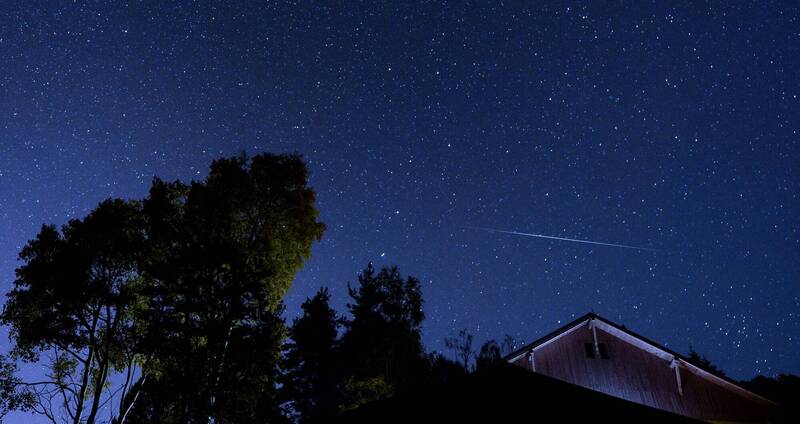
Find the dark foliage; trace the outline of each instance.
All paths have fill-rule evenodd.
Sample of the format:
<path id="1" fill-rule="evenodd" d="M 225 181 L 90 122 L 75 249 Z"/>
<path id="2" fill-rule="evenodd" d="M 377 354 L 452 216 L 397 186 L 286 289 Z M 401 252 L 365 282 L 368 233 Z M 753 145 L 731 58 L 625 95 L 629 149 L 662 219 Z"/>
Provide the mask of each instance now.
<path id="1" fill-rule="evenodd" d="M 26 411 L 32 409 L 36 403 L 36 394 L 16 375 L 17 367 L 15 363 L 4 355 L 0 355 L 0 423 L 3 422 L 3 417 L 11 411 Z"/>
<path id="2" fill-rule="evenodd" d="M 285 375 L 283 381 L 283 395 L 290 404 L 289 408 L 296 416 L 299 422 L 304 424 L 324 422 L 338 413 L 339 394 L 337 354 L 339 321 L 334 310 L 329 305 L 330 296 L 326 288 L 321 288 L 312 299 L 307 299 L 302 305 L 303 315 L 295 320 L 290 330 L 290 341 L 287 345 L 285 357 Z"/>
<path id="3" fill-rule="evenodd" d="M 780 404 L 780 408 L 776 412 L 774 419 L 775 422 L 786 423 L 796 423 L 800 422 L 800 376 L 794 375 L 781 374 L 774 378 L 763 376 L 758 376 L 749 381 L 745 381 L 741 382 L 742 386 L 768 399 Z"/>
<path id="4" fill-rule="evenodd" d="M 453 351 L 456 357 L 460 362 L 464 370 L 469 371 L 471 367 L 470 364 L 471 358 L 476 355 L 473 349 L 473 336 L 465 329 L 461 329 L 456 337 L 449 337 L 445 339 L 445 345 L 449 350 Z"/>
<path id="5" fill-rule="evenodd" d="M 264 154 L 247 161 L 245 157 L 215 160 L 207 180 L 188 185 L 155 180 L 149 196 L 143 203 L 149 237 L 149 252 L 142 265 L 148 303 L 140 315 L 143 328 L 142 350 L 153 352 L 154 360 L 146 364 L 144 372 L 151 378 L 145 387 L 153 391 L 133 413 L 132 420 L 137 422 L 194 423 L 213 421 L 219 423 L 275 421 L 281 418 L 276 388 L 277 367 L 286 330 L 281 318 L 282 300 L 295 274 L 310 253 L 311 243 L 321 237 L 324 226 L 317 221 L 314 192 L 307 186 L 307 170 L 299 157 Z"/>
<path id="6" fill-rule="evenodd" d="M 437 354 L 425 355 L 421 342 L 422 298 L 418 281 L 412 277 L 403 278 L 396 268 L 384 268 L 376 272 L 370 263 L 359 276 L 359 286 L 348 291 L 353 301 L 349 306 L 352 318 L 340 321 L 329 305 L 328 290 L 323 289 L 302 305 L 303 315 L 294 322 L 291 331 L 291 342 L 287 344 L 283 392 L 289 404 L 288 408 L 299 422 L 327 422 L 342 410 L 348 410 L 373 401 L 438 381 L 449 381 L 464 377 L 466 373 L 459 365 Z M 346 327 L 341 339 L 337 338 L 338 328 L 342 321 Z"/>
<path id="7" fill-rule="evenodd" d="M 320 238 L 325 227 L 317 221 L 314 192 L 307 186 L 307 169 L 298 156 L 260 154 L 250 160 L 244 157 L 216 160 L 205 181 L 189 183 L 154 181 L 148 198 L 141 202 L 110 200 L 102 203 L 83 220 L 72 220 L 60 230 L 45 225 L 37 237 L 26 245 L 19 256 L 23 262 L 3 310 L 2 321 L 10 327 L 15 357 L 32 362 L 48 357 L 46 380 L 28 384 L 36 399 L 32 409 L 53 422 L 96 423 L 99 410 L 120 401 L 109 413 L 115 422 L 206 423 L 245 423 L 283 420 L 277 392 L 278 364 L 286 331 L 282 317 L 282 300 L 300 266 L 309 256 L 312 242 Z M 21 405 L 13 396 L 2 399 L 11 408 Z M 122 380 L 120 388 L 110 383 Z M 27 384 L 10 380 L 10 385 Z"/>
<path id="8" fill-rule="evenodd" d="M 516 344 L 512 336 L 506 335 L 501 344 L 493 339 L 488 340 L 482 344 L 477 351 L 473 351 L 473 336 L 465 329 L 461 329 L 456 337 L 449 337 L 445 339 L 445 344 L 447 348 L 453 351 L 461 366 L 464 371 L 476 371 L 488 368 L 501 360 L 502 356 L 512 352 L 515 348 Z M 474 365 L 471 365 L 471 361 L 474 357 Z"/>
<path id="9" fill-rule="evenodd" d="M 139 301 L 138 293 L 141 283 L 137 267 L 145 240 L 139 203 L 119 200 L 104 201 L 83 220 L 71 220 L 60 231 L 54 226 L 43 226 L 39 234 L 22 249 L 19 257 L 24 263 L 17 271 L 17 278 L 4 306 L 2 320 L 10 329 L 14 356 L 28 362 L 40 362 L 47 371 L 44 379 L 28 384 L 34 396 L 33 410 L 54 422 L 68 421 L 94 423 L 103 404 L 109 402 L 115 391 L 125 392 L 130 382 L 130 371 L 140 356 L 131 348 L 135 344 L 134 313 Z M 110 377 L 116 371 L 124 372 L 124 385 L 118 388 L 110 384 Z"/>
<path id="10" fill-rule="evenodd" d="M 689 354 L 686 358 L 688 362 L 710 373 L 721 377 L 725 377 L 725 372 L 712 363 L 708 358 L 703 355 L 701 355 L 697 352 L 691 347 L 690 348 Z"/>
<path id="11" fill-rule="evenodd" d="M 353 408 L 368 401 L 383 397 L 391 393 L 401 392 L 427 378 L 428 363 L 421 341 L 421 324 L 424 318 L 422 307 L 422 297 L 419 281 L 413 277 L 403 278 L 396 267 L 381 269 L 377 274 L 370 263 L 358 277 L 359 286 L 348 288 L 352 303 L 348 305 L 352 319 L 346 323 L 346 331 L 343 336 L 340 350 L 341 366 L 344 373 L 343 394 L 343 409 Z"/>
<path id="12" fill-rule="evenodd" d="M 465 368 L 461 364 L 450 359 L 436 352 L 429 354 L 429 375 L 428 382 L 433 384 L 442 383 L 453 383 L 461 381 L 469 374 Z"/>
<path id="13" fill-rule="evenodd" d="M 494 340 L 489 340 L 481 346 L 475 360 L 475 369 L 480 370 L 485 369 L 499 362 L 501 358 L 501 349 L 499 344 Z"/>

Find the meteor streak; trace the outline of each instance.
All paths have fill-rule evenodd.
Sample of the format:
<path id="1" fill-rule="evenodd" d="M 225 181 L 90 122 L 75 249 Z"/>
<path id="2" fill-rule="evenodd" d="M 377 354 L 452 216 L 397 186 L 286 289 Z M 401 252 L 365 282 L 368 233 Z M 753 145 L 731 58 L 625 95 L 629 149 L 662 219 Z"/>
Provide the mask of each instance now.
<path id="1" fill-rule="evenodd" d="M 577 239 L 560 237 L 537 234 L 503 230 L 483 227 L 466 227 L 472 229 L 484 231 L 492 233 L 499 233 L 524 236 L 538 238 L 581 243 L 630 249 L 656 252 L 660 250 L 651 248 L 619 244 Z"/>

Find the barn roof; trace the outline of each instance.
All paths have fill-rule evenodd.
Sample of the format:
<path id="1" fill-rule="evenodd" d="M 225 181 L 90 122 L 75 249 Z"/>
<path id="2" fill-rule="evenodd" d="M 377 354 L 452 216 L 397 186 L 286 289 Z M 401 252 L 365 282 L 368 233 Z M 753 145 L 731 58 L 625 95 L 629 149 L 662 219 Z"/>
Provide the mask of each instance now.
<path id="1" fill-rule="evenodd" d="M 503 360 L 509 362 L 513 362 L 529 352 L 544 346 L 577 329 L 584 325 L 591 324 L 604 331 L 667 361 L 674 361 L 680 366 L 702 378 L 709 380 L 739 394 L 757 402 L 776 405 L 773 401 L 766 399 L 739 386 L 736 382 L 726 377 L 713 374 L 693 364 L 683 355 L 640 335 L 635 333 L 624 326 L 617 324 L 594 313 L 590 312 L 509 354 Z"/>

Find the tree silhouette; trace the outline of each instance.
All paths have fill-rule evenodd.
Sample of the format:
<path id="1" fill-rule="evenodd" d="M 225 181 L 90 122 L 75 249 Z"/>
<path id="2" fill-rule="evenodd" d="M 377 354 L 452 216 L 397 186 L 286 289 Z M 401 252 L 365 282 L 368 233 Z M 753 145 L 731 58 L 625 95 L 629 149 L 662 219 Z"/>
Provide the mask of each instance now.
<path id="1" fill-rule="evenodd" d="M 436 384 L 449 383 L 457 381 L 461 381 L 468 375 L 468 371 L 459 363 L 450 359 L 439 353 L 435 352 L 428 355 L 429 369 L 429 383 Z"/>
<path id="2" fill-rule="evenodd" d="M 470 364 L 470 360 L 475 354 L 473 350 L 473 336 L 465 329 L 461 329 L 456 337 L 449 337 L 445 339 L 445 344 L 448 349 L 453 351 L 457 359 L 460 360 L 464 370 L 469 371 L 471 367 Z"/>
<path id="3" fill-rule="evenodd" d="M 337 366 L 338 328 L 340 324 L 335 312 L 329 305 L 330 296 L 326 287 L 322 288 L 311 298 L 306 300 L 302 305 L 303 315 L 295 320 L 289 332 L 291 340 L 287 345 L 285 360 L 286 373 L 283 384 L 285 397 L 290 401 L 290 407 L 297 416 L 299 422 L 304 424 L 325 422 L 337 413 L 339 398 L 339 387 L 337 383 Z"/>
<path id="4" fill-rule="evenodd" d="M 501 360 L 502 356 L 510 353 L 515 349 L 516 343 L 513 337 L 507 334 L 504 338 L 502 343 L 499 343 L 493 339 L 486 341 L 475 355 L 475 366 L 476 370 L 479 370 L 487 368 L 497 363 Z"/>
<path id="5" fill-rule="evenodd" d="M 495 339 L 490 339 L 483 343 L 476 352 L 473 348 L 474 337 L 465 329 L 461 329 L 455 337 L 449 337 L 445 338 L 445 345 L 449 350 L 453 351 L 464 372 L 468 372 L 475 371 L 487 368 L 501 360 L 502 356 L 512 352 L 516 345 L 514 338 L 509 335 L 505 336 L 502 343 L 498 343 Z M 471 362 L 474 357 L 474 366 Z"/>
<path id="6" fill-rule="evenodd" d="M 480 370 L 485 369 L 501 360 L 501 350 L 500 345 L 493 339 L 484 343 L 480 348 L 478 353 L 475 357 L 475 369 Z"/>
<path id="7" fill-rule="evenodd" d="M 427 362 L 421 340 L 421 324 L 424 318 L 422 307 L 422 297 L 419 281 L 413 277 L 403 278 L 396 267 L 383 268 L 377 274 L 370 263 L 359 275 L 357 288 L 349 287 L 349 294 L 353 301 L 348 306 L 353 318 L 346 323 L 346 331 L 342 339 L 341 349 L 342 367 L 344 378 L 344 397 L 350 401 L 344 401 L 343 408 L 350 408 L 395 392 L 403 391 L 427 377 Z"/>
<path id="8" fill-rule="evenodd" d="M 697 352 L 690 346 L 689 354 L 686 359 L 690 363 L 710 373 L 718 376 L 725 377 L 725 372 L 712 363 L 708 358 L 702 355 Z"/>
<path id="9" fill-rule="evenodd" d="M 775 402 L 779 403 L 780 407 L 771 419 L 771 422 L 782 423 L 795 423 L 800 422 L 800 405 L 797 401 L 800 390 L 800 376 L 789 374 L 780 374 L 776 377 L 771 377 L 759 375 L 748 381 L 741 382 L 742 386 Z"/>
<path id="10" fill-rule="evenodd" d="M 72 220 L 61 229 L 47 225 L 20 252 L 22 262 L 0 318 L 10 329 L 14 358 L 46 365 L 46 379 L 34 382 L 16 382 L 12 368 L 0 368 L 1 407 L 25 407 L 14 395 L 33 394 L 32 409 L 56 424 L 63 422 L 95 424 L 103 407 L 103 420 L 120 424 L 136 422 L 184 423 L 244 423 L 282 420 L 277 391 L 278 363 L 286 331 L 282 317 L 282 300 L 300 266 L 309 256 L 312 242 L 320 238 L 325 226 L 317 221 L 314 192 L 307 185 L 308 173 L 299 156 L 262 154 L 249 159 L 243 157 L 214 160 L 206 180 L 188 184 L 155 180 L 145 201 L 105 200 L 83 220 Z M 22 386 L 30 388 L 28 392 L 5 390 Z"/>
<path id="11" fill-rule="evenodd" d="M 207 180 L 186 185 L 180 182 L 169 183 L 156 179 L 143 207 L 148 233 L 148 253 L 142 265 L 147 303 L 139 315 L 143 328 L 142 350 L 154 352 L 155 360 L 146 364 L 142 379 L 149 378 L 142 386 L 150 392 L 132 413 L 132 420 L 137 422 L 216 423 L 256 422 L 281 419 L 276 384 L 279 358 L 286 330 L 281 316 L 283 298 L 300 266 L 310 255 L 311 243 L 321 237 L 324 227 L 317 219 L 318 213 L 314 205 L 315 194 L 307 185 L 307 170 L 300 157 L 263 154 L 249 160 L 245 157 L 222 159 L 213 162 Z"/>
<path id="12" fill-rule="evenodd" d="M 95 423 L 102 404 L 109 403 L 115 393 L 129 390 L 131 371 L 142 357 L 132 350 L 135 343 L 133 311 L 139 299 L 140 281 L 137 265 L 145 238 L 138 203 L 119 200 L 104 201 L 83 220 L 71 220 L 60 231 L 54 226 L 43 226 L 39 234 L 22 249 L 19 257 L 24 263 L 17 271 L 13 289 L 8 295 L 2 315 L 3 324 L 9 325 L 14 357 L 27 362 L 37 362 L 47 369 L 46 378 L 27 383 L 35 397 L 34 410 L 53 422 Z M 121 372 L 124 383 L 118 389 L 111 384 L 110 376 L 116 371 Z"/>
<path id="13" fill-rule="evenodd" d="M 503 341 L 500 345 L 502 355 L 507 355 L 511 353 L 516 350 L 517 346 L 517 341 L 512 335 L 506 334 Z"/>

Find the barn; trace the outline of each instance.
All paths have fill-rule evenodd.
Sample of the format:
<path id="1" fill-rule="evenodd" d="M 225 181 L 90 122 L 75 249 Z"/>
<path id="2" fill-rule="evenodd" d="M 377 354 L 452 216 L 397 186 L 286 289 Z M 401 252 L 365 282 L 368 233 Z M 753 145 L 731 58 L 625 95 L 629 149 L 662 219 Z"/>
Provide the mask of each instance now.
<path id="1" fill-rule="evenodd" d="M 593 313 L 589 313 L 503 358 L 509 363 L 536 373 L 652 408 L 704 421 L 750 423 L 767 422 L 776 404 L 745 389 L 729 379 L 712 374 L 692 364 L 683 356 Z"/>

